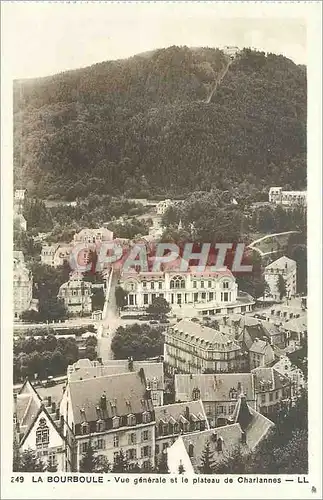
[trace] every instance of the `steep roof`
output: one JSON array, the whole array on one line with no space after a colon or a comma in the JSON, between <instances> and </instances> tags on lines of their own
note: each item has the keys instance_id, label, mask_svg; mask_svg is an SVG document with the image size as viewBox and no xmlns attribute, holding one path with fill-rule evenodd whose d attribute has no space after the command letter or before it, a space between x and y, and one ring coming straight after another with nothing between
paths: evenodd
<instances>
[{"instance_id":1,"label":"steep roof","mask_svg":"<svg viewBox=\"0 0 323 500\"><path fill-rule=\"evenodd\" d=\"M168 423L171 418L175 419L175 421L179 421L180 418L183 414L184 416L188 413L192 416L194 416L201 420L207 421L202 400L196 401L190 401L183 403L176 403L168 405L159 406L155 407L155 413L156 425L161 420Z\"/></svg>"},{"instance_id":2,"label":"steep roof","mask_svg":"<svg viewBox=\"0 0 323 500\"><path fill-rule=\"evenodd\" d=\"M254 373L255 388L256 392L261 392L266 391L277 390L290 385L290 379L280 373L275 369L271 367L265 368L259 367L252 370L253 375Z\"/></svg>"},{"instance_id":3,"label":"steep roof","mask_svg":"<svg viewBox=\"0 0 323 500\"><path fill-rule=\"evenodd\" d=\"M201 401L232 401L232 396L231 389L236 389L237 397L242 389L248 400L255 400L254 390L253 375L250 373L229 373L227 374L179 374L175 375L175 387L176 399L186 399L190 400L194 389L199 389Z\"/></svg>"},{"instance_id":4,"label":"steep roof","mask_svg":"<svg viewBox=\"0 0 323 500\"><path fill-rule=\"evenodd\" d=\"M231 350L239 349L239 346L233 342L231 338L227 335L222 333L219 331L209 327L202 325L198 323L183 319L173 326L174 330L182 331L182 332L204 340L213 344L217 344L221 345L223 349L227 349L229 346Z\"/></svg>"},{"instance_id":5,"label":"steep roof","mask_svg":"<svg viewBox=\"0 0 323 500\"><path fill-rule=\"evenodd\" d=\"M265 267L266 271L268 269L284 269L286 266L287 264L287 268L290 268L295 266L296 264L297 263L293 260L285 256L283 256L281 257Z\"/></svg>"},{"instance_id":6,"label":"steep roof","mask_svg":"<svg viewBox=\"0 0 323 500\"><path fill-rule=\"evenodd\" d=\"M306 315L305 315L298 318L295 318L288 321L283 324L284 329L289 331L298 333L302 333L307 331L307 319Z\"/></svg>"},{"instance_id":7,"label":"steep roof","mask_svg":"<svg viewBox=\"0 0 323 500\"><path fill-rule=\"evenodd\" d=\"M98 420L96 407L100 404L100 398L105 395L107 404L104 413L103 418L111 418L115 415L119 416L131 414L141 413L145 411L153 411L152 401L146 397L146 383L144 373L140 371L115 375L104 376L96 378L91 378L80 381L73 381L69 382L70 399L74 418L74 424L79 424L85 420L89 422Z\"/></svg>"},{"instance_id":8,"label":"steep roof","mask_svg":"<svg viewBox=\"0 0 323 500\"><path fill-rule=\"evenodd\" d=\"M266 350L269 345L267 341L258 339L255 339L255 340L248 351L254 352L260 354L264 354Z\"/></svg>"},{"instance_id":9,"label":"steep roof","mask_svg":"<svg viewBox=\"0 0 323 500\"><path fill-rule=\"evenodd\" d=\"M39 416L43 413L45 414L49 421L52 425L54 429L63 440L65 440L65 439L61 431L49 413L44 405L41 405L38 409L37 413L36 413L28 426L28 427L25 433L22 438L21 443L20 441L20 446L22 446L24 442L25 442L33 427L37 421Z\"/></svg>"}]
</instances>

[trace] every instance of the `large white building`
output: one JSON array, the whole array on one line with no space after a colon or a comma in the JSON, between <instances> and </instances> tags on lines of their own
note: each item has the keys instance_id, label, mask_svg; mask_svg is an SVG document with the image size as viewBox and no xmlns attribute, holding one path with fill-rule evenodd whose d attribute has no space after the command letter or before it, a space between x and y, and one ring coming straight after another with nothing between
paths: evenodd
<instances>
[{"instance_id":1,"label":"large white building","mask_svg":"<svg viewBox=\"0 0 323 500\"><path fill-rule=\"evenodd\" d=\"M147 308L157 296L164 298L179 315L187 317L201 315L225 314L229 312L243 312L250 311L254 303L253 298L239 295L238 288L235 278L230 270L220 271L213 271L210 266L206 266L204 271L200 272L196 266L189 266L186 272L179 271L180 260L164 265L163 270L157 271L138 272L134 269L121 272L119 285L128 292L127 299L127 306L134 308Z\"/></svg>"},{"instance_id":2,"label":"large white building","mask_svg":"<svg viewBox=\"0 0 323 500\"><path fill-rule=\"evenodd\" d=\"M30 308L32 297L33 282L33 278L31 272L27 268L25 262L23 253L20 251L14 251L13 268L13 293L14 311L14 315L15 319L18 319L22 313Z\"/></svg>"},{"instance_id":3,"label":"large white building","mask_svg":"<svg viewBox=\"0 0 323 500\"><path fill-rule=\"evenodd\" d=\"M97 243L111 241L113 240L113 232L108 230L107 228L102 227L100 228L92 229L86 228L82 229L79 233L76 233L73 240L74 244L83 243Z\"/></svg>"},{"instance_id":4,"label":"large white building","mask_svg":"<svg viewBox=\"0 0 323 500\"><path fill-rule=\"evenodd\" d=\"M282 298L280 296L278 282L279 284L279 276L283 276L282 277L285 283L286 293L286 298L291 298L295 296L297 291L297 265L295 261L285 256L278 259L270 264L266 266L264 274L265 279L269 286L270 290L270 294L275 300L279 300Z\"/></svg>"},{"instance_id":5,"label":"large white building","mask_svg":"<svg viewBox=\"0 0 323 500\"><path fill-rule=\"evenodd\" d=\"M301 205L303 206L307 204L307 191L286 191L282 190L282 187L271 187L269 191L269 202L275 204L279 204L289 206Z\"/></svg>"}]
</instances>

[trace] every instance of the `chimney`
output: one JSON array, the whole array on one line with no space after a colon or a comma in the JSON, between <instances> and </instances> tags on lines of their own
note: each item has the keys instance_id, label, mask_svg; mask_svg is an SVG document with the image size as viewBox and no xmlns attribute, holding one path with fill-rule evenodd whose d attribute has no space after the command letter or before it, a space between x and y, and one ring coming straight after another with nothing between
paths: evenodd
<instances>
[{"instance_id":1,"label":"chimney","mask_svg":"<svg viewBox=\"0 0 323 500\"><path fill-rule=\"evenodd\" d=\"M48 407L50 407L52 403L51 398L51 396L48 396Z\"/></svg>"},{"instance_id":2,"label":"chimney","mask_svg":"<svg viewBox=\"0 0 323 500\"><path fill-rule=\"evenodd\" d=\"M185 411L185 417L189 422L190 418L190 411L188 406L186 406Z\"/></svg>"},{"instance_id":3,"label":"chimney","mask_svg":"<svg viewBox=\"0 0 323 500\"><path fill-rule=\"evenodd\" d=\"M193 379L192 372L190 375L190 380L192 380Z\"/></svg>"},{"instance_id":4,"label":"chimney","mask_svg":"<svg viewBox=\"0 0 323 500\"><path fill-rule=\"evenodd\" d=\"M56 403L54 402L52 402L51 409L52 413L55 413L56 411Z\"/></svg>"},{"instance_id":5,"label":"chimney","mask_svg":"<svg viewBox=\"0 0 323 500\"><path fill-rule=\"evenodd\" d=\"M151 399L151 390L149 386L147 386L146 389L145 393L146 399Z\"/></svg>"},{"instance_id":6,"label":"chimney","mask_svg":"<svg viewBox=\"0 0 323 500\"><path fill-rule=\"evenodd\" d=\"M60 411L58 407L56 410L56 419L57 421L60 417Z\"/></svg>"},{"instance_id":7,"label":"chimney","mask_svg":"<svg viewBox=\"0 0 323 500\"><path fill-rule=\"evenodd\" d=\"M64 425L64 418L62 414L60 417L60 425L62 429Z\"/></svg>"},{"instance_id":8,"label":"chimney","mask_svg":"<svg viewBox=\"0 0 323 500\"><path fill-rule=\"evenodd\" d=\"M107 409L107 405L106 396L107 395L103 394L100 399L100 407L102 410L106 410Z\"/></svg>"},{"instance_id":9,"label":"chimney","mask_svg":"<svg viewBox=\"0 0 323 500\"><path fill-rule=\"evenodd\" d=\"M102 365L103 364L102 359L100 356L99 358L97 358L98 363Z\"/></svg>"},{"instance_id":10,"label":"chimney","mask_svg":"<svg viewBox=\"0 0 323 500\"><path fill-rule=\"evenodd\" d=\"M133 371L133 358L132 356L128 358L128 369L130 372Z\"/></svg>"},{"instance_id":11,"label":"chimney","mask_svg":"<svg viewBox=\"0 0 323 500\"><path fill-rule=\"evenodd\" d=\"M241 391L241 382L238 382L237 387L238 392L240 395Z\"/></svg>"}]
</instances>

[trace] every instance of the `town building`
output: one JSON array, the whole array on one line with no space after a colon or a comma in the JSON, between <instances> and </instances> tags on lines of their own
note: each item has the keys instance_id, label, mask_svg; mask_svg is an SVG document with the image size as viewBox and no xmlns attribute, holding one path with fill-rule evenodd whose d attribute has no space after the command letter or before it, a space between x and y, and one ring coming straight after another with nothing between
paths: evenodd
<instances>
[{"instance_id":1,"label":"town building","mask_svg":"<svg viewBox=\"0 0 323 500\"><path fill-rule=\"evenodd\" d=\"M70 381L67 386L60 407L60 411L64 418L64 436L71 445L72 453L71 457L72 471L78 472L83 455L90 444L100 455L104 455L112 465L122 449L130 466L138 465L145 468L153 467L155 462L155 418L154 409L142 368L139 372L123 373L76 381ZM70 428L73 434L68 433Z\"/></svg>"},{"instance_id":2,"label":"town building","mask_svg":"<svg viewBox=\"0 0 323 500\"><path fill-rule=\"evenodd\" d=\"M264 277L269 286L270 290L270 296L277 300L281 299L279 287L279 275L283 278L285 285L286 297L291 298L295 296L297 292L297 265L295 261L285 256L278 259L265 267Z\"/></svg>"},{"instance_id":3,"label":"town building","mask_svg":"<svg viewBox=\"0 0 323 500\"><path fill-rule=\"evenodd\" d=\"M102 227L95 229L84 228L78 233L74 235L73 243L75 244L98 243L107 242L113 240L113 232L106 228Z\"/></svg>"},{"instance_id":4,"label":"town building","mask_svg":"<svg viewBox=\"0 0 323 500\"><path fill-rule=\"evenodd\" d=\"M175 401L186 402L192 400L202 400L206 415L211 428L220 426L227 425L232 416L238 399L241 393L244 393L249 406L256 409L256 397L252 373L231 373L229 374L203 374L195 375L179 374L175 375Z\"/></svg>"},{"instance_id":5,"label":"town building","mask_svg":"<svg viewBox=\"0 0 323 500\"><path fill-rule=\"evenodd\" d=\"M67 376L69 381L83 380L88 378L92 378L109 375L114 375L136 371L137 373L141 368L144 370L147 387L151 392L151 398L154 406L159 406L163 405L164 395L164 371L162 362L142 361L133 361L131 357L127 360L105 360L103 364L98 361L91 361L88 359L81 359L72 365L68 366Z\"/></svg>"},{"instance_id":6,"label":"town building","mask_svg":"<svg viewBox=\"0 0 323 500\"><path fill-rule=\"evenodd\" d=\"M159 215L164 215L169 208L174 204L172 200L170 199L166 199L159 202L158 203L156 207L157 213Z\"/></svg>"},{"instance_id":7,"label":"town building","mask_svg":"<svg viewBox=\"0 0 323 500\"><path fill-rule=\"evenodd\" d=\"M72 250L72 245L58 244L51 245L46 245L42 246L41 255L41 263L45 265L50 265L48 266L55 267L62 266L64 263L69 262L70 255Z\"/></svg>"},{"instance_id":8,"label":"town building","mask_svg":"<svg viewBox=\"0 0 323 500\"><path fill-rule=\"evenodd\" d=\"M205 373L206 371L217 372L240 371L238 369L243 361L240 346L229 336L219 331L189 320L182 320L171 327L165 332L164 355L164 360L168 367L171 373Z\"/></svg>"},{"instance_id":9,"label":"town building","mask_svg":"<svg viewBox=\"0 0 323 500\"><path fill-rule=\"evenodd\" d=\"M78 315L82 316L91 314L92 308L92 284L84 280L82 275L77 273L73 273L70 278L69 281L61 285L58 294L58 298L62 300L67 310L68 314L73 315Z\"/></svg>"},{"instance_id":10,"label":"town building","mask_svg":"<svg viewBox=\"0 0 323 500\"><path fill-rule=\"evenodd\" d=\"M257 410L261 413L268 416L275 415L281 404L281 402L290 400L292 393L292 381L287 377L272 367L259 367L252 370L252 374L254 375L254 382L256 394L257 406Z\"/></svg>"},{"instance_id":11,"label":"town building","mask_svg":"<svg viewBox=\"0 0 323 500\"><path fill-rule=\"evenodd\" d=\"M273 368L280 373L291 380L292 383L291 388L291 396L297 396L302 390L306 388L307 384L303 371L295 365L294 365L290 359L287 355L282 355L278 361L273 365Z\"/></svg>"},{"instance_id":12,"label":"town building","mask_svg":"<svg viewBox=\"0 0 323 500\"><path fill-rule=\"evenodd\" d=\"M269 343L267 338L262 339L256 338L252 344L249 349L249 366L251 370L257 367L264 367L270 365L274 362L275 358L274 351L272 347Z\"/></svg>"},{"instance_id":13,"label":"town building","mask_svg":"<svg viewBox=\"0 0 323 500\"><path fill-rule=\"evenodd\" d=\"M23 253L20 251L13 251L13 292L14 314L14 319L19 319L22 313L30 308L32 298L33 286L33 278L31 273L26 266Z\"/></svg>"},{"instance_id":14,"label":"town building","mask_svg":"<svg viewBox=\"0 0 323 500\"><path fill-rule=\"evenodd\" d=\"M222 271L213 271L210 266L206 266L204 271L200 272L196 266L189 266L185 272L179 272L181 258L171 263L165 263L160 271L153 271L153 266L147 271L137 271L136 269L122 270L119 283L128 293L127 300L127 307L137 309L148 307L156 297L162 297L169 303L176 314L186 317L222 314L246 311L251 311L254 301L250 296L238 294L238 286L230 270Z\"/></svg>"},{"instance_id":15,"label":"town building","mask_svg":"<svg viewBox=\"0 0 323 500\"><path fill-rule=\"evenodd\" d=\"M49 397L44 401L27 379L18 393L14 393L14 405L13 409L14 427L14 453L20 454L27 450L32 450L43 463L47 470L62 472L66 470L66 442L62 433L62 422L59 411L59 407Z\"/></svg>"},{"instance_id":16,"label":"town building","mask_svg":"<svg viewBox=\"0 0 323 500\"><path fill-rule=\"evenodd\" d=\"M280 187L271 187L269 191L269 202L275 204L283 205L288 206L306 206L307 202L307 191L285 191Z\"/></svg>"},{"instance_id":17,"label":"town building","mask_svg":"<svg viewBox=\"0 0 323 500\"><path fill-rule=\"evenodd\" d=\"M27 222L24 216L20 213L15 212L13 218L14 222L14 226L15 228L19 228L22 231L27 231Z\"/></svg>"},{"instance_id":18,"label":"town building","mask_svg":"<svg viewBox=\"0 0 323 500\"><path fill-rule=\"evenodd\" d=\"M178 474L180 465L184 468L185 474L196 474L203 473L202 464L202 455L208 444L212 459L212 466L215 468L225 461L229 455L239 449L243 454L247 455L253 451L258 445L262 441L267 437L274 427L273 422L253 409L247 404L246 399L242 393L236 403L230 424L203 432L181 435L167 451L168 467L171 474Z\"/></svg>"},{"instance_id":19,"label":"town building","mask_svg":"<svg viewBox=\"0 0 323 500\"><path fill-rule=\"evenodd\" d=\"M187 433L200 432L209 429L207 418L204 410L203 403L200 401L190 401L183 403L178 403L161 406L155 408L155 418L156 422L155 427L155 452L156 456L163 452L176 441L179 435Z\"/></svg>"},{"instance_id":20,"label":"town building","mask_svg":"<svg viewBox=\"0 0 323 500\"><path fill-rule=\"evenodd\" d=\"M240 365L243 361L240 346L228 336L215 329L204 326L189 320L182 320L171 327L165 332L164 355L164 360L167 365L168 369L172 373L203 373L208 370L212 372L227 372L232 371L239 372Z\"/></svg>"},{"instance_id":21,"label":"town building","mask_svg":"<svg viewBox=\"0 0 323 500\"><path fill-rule=\"evenodd\" d=\"M286 337L287 349L291 352L297 350L301 348L303 343L305 343L307 339L307 315L303 315L298 318L291 319L288 321L283 323L281 327L285 333Z\"/></svg>"}]
</instances>

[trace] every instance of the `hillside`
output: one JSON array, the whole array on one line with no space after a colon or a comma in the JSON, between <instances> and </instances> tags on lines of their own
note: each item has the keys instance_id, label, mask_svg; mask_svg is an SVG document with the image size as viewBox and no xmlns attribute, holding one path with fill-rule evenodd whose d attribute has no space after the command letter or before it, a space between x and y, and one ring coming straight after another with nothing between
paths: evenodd
<instances>
[{"instance_id":1,"label":"hillside","mask_svg":"<svg viewBox=\"0 0 323 500\"><path fill-rule=\"evenodd\" d=\"M227 62L226 56L218 49L190 49L186 47L170 47L122 60L105 62L86 68L35 80L16 81L14 85L14 161L16 186L25 186L32 193L41 197L64 197L68 199L95 194L126 194L130 196L169 195L213 188L228 189L245 181L259 189L269 185L281 185L294 188L304 188L306 184L306 69L281 56L245 50L230 66L209 103L205 102Z\"/></svg>"}]
</instances>

